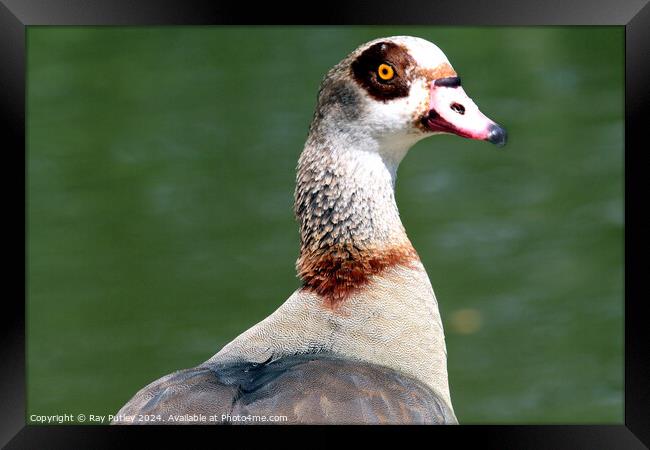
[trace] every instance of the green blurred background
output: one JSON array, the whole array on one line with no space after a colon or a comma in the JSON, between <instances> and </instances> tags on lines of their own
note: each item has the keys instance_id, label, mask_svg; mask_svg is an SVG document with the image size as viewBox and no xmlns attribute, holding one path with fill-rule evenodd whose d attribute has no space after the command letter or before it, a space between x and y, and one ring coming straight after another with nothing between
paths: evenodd
<instances>
[{"instance_id":1,"label":"green blurred background","mask_svg":"<svg viewBox=\"0 0 650 450\"><path fill-rule=\"evenodd\" d=\"M623 423L623 28L264 27L74 28L28 27L28 190L27 295L28 419L30 414L114 414L139 388L162 375L203 362L235 336L273 311L299 285L293 266L298 253L298 231L292 215L294 171L312 115L319 83L325 72L359 44L382 35L411 34L431 40L441 47L463 79L464 88L484 112L507 128L511 138L505 150L452 136L434 137L416 144L401 166L396 190L403 222L428 271L437 295L446 331L452 398L460 423Z\"/></svg>"}]
</instances>

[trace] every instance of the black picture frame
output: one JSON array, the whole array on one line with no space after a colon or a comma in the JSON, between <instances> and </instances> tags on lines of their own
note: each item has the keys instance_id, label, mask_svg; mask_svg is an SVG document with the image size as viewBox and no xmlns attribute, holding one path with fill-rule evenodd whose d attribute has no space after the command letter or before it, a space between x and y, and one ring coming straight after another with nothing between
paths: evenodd
<instances>
[{"instance_id":1,"label":"black picture frame","mask_svg":"<svg viewBox=\"0 0 650 450\"><path fill-rule=\"evenodd\" d=\"M642 289L643 251L647 248L644 230L642 173L645 169L647 114L650 103L650 7L647 0L613 1L518 0L399 2L378 1L349 4L336 0L321 4L306 4L301 11L290 4L264 3L254 6L242 2L145 0L0 0L0 121L5 161L2 180L5 192L13 193L22 182L24 202L6 210L4 223L8 226L4 241L13 243L13 234L26 236L25 148L26 52L26 27L41 25L137 25L308 24L385 24L516 26L551 25L609 25L625 27L625 389L625 422L620 425L599 425L411 427L364 427L365 435L371 432L380 438L399 431L438 434L434 439L452 439L455 446L478 444L483 448L590 448L645 448L650 445L650 359L648 349L648 316ZM190 434L212 440L221 433L241 433L245 427L227 427L216 430L212 427L120 427L96 426L38 426L25 424L26 377L25 346L26 251L22 251L16 250L20 264L7 257L9 272L4 271L9 284L20 285L18 272L23 269L21 296L15 296L6 288L1 330L0 359L3 363L0 432L0 443L8 448L96 448L113 447L144 438L150 446L156 440L169 440L172 433L187 442ZM293 430L288 427L262 427L265 441ZM313 431L329 438L332 428L300 427L300 432Z\"/></svg>"}]
</instances>

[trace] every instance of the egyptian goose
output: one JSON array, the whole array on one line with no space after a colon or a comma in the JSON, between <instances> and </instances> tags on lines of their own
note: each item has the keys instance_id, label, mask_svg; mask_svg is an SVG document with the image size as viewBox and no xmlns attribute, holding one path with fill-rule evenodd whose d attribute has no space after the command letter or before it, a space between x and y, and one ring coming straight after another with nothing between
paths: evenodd
<instances>
[{"instance_id":1,"label":"egyptian goose","mask_svg":"<svg viewBox=\"0 0 650 450\"><path fill-rule=\"evenodd\" d=\"M281 423L406 423L457 424L448 386L445 338L437 301L428 276L400 221L394 190L398 165L412 145L428 136L447 132L504 146L507 133L481 113L463 89L458 76L439 47L421 38L401 36L374 40L360 46L328 72L320 87L317 106L304 149L298 161L295 212L300 228L300 253L296 269L303 284L275 312L233 340L200 366L167 375L141 389L118 413L112 423L259 423L275 419Z\"/></svg>"}]
</instances>

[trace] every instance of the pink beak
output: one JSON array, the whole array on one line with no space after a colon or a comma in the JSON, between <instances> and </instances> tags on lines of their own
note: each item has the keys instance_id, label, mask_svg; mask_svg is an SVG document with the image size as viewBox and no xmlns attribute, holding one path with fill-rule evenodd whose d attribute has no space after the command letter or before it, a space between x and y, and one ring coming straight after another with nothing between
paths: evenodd
<instances>
[{"instance_id":1,"label":"pink beak","mask_svg":"<svg viewBox=\"0 0 650 450\"><path fill-rule=\"evenodd\" d=\"M488 141L500 147L506 145L507 133L504 129L484 115L467 95L460 85L460 78L454 77L435 79L431 84L429 110L422 119L422 123L431 131L449 133L472 139Z\"/></svg>"}]
</instances>

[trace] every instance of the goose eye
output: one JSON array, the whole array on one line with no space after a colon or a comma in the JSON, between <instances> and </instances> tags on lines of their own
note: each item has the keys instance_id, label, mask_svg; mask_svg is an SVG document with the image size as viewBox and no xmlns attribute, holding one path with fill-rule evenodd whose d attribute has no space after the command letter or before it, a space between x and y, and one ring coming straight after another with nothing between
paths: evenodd
<instances>
[{"instance_id":1,"label":"goose eye","mask_svg":"<svg viewBox=\"0 0 650 450\"><path fill-rule=\"evenodd\" d=\"M377 72L380 79L386 81L391 80L394 76L394 70L390 65L383 63L378 67Z\"/></svg>"}]
</instances>

